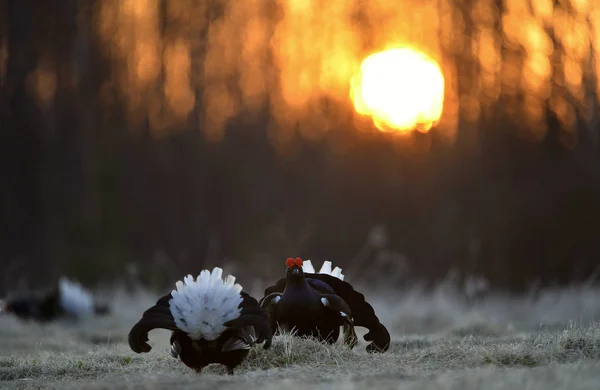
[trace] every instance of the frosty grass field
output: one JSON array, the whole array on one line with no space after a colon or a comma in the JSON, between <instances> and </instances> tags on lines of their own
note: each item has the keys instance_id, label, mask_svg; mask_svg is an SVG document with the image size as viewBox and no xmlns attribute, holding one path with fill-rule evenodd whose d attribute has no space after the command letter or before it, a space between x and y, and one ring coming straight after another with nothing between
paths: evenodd
<instances>
[{"instance_id":1,"label":"frosty grass field","mask_svg":"<svg viewBox=\"0 0 600 390\"><path fill-rule=\"evenodd\" d=\"M299 340L289 336L275 337L272 350L254 349L233 376L227 376L222 366L210 366L201 374L196 374L168 354L168 332L157 330L150 333L151 353L140 355L133 353L127 345L127 334L144 310L153 304L160 295L143 292L128 295L121 290L112 294L113 315L80 323L55 323L45 326L21 322L9 316L0 316L0 389L184 389L286 389L511 389L600 389L600 290L589 287L577 287L545 291L532 298L513 298L505 296L489 296L469 303L450 285L442 284L432 294L417 288L401 293L368 292L361 288L392 335L393 343L388 353L371 355L364 352L363 329L357 328L361 342L352 352L340 345L328 346L309 340ZM258 288L253 294L260 295Z\"/></svg>"}]
</instances>

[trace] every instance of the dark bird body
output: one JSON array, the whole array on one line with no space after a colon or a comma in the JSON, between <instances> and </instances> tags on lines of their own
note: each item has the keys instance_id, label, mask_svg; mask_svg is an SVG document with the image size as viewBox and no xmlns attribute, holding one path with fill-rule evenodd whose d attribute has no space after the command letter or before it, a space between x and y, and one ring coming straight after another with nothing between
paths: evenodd
<instances>
[{"instance_id":1,"label":"dark bird body","mask_svg":"<svg viewBox=\"0 0 600 390\"><path fill-rule=\"evenodd\" d=\"M46 322L51 321L62 315L62 310L58 302L57 294L39 295L29 293L21 296L7 299L4 303L3 312L13 314L19 318L25 320L33 320L41 322Z\"/></svg>"},{"instance_id":2,"label":"dark bird body","mask_svg":"<svg viewBox=\"0 0 600 390\"><path fill-rule=\"evenodd\" d=\"M366 302L363 295L355 290L351 285L340 278L341 270L337 272L315 273L311 263L305 264L298 258L288 259L286 277L279 280L275 285L268 287L265 291L265 296L260 300L261 306L266 308L269 314L271 329L279 331L289 331L294 330L298 336L312 336L329 343L337 342L340 332L340 325L344 330L344 343L352 348L357 342L354 326L368 327L369 331L364 337L366 341L373 341L366 347L369 352L383 352L389 348L390 336L387 330L379 321L371 305ZM306 269L314 271L306 273Z\"/></svg>"},{"instance_id":3,"label":"dark bird body","mask_svg":"<svg viewBox=\"0 0 600 390\"><path fill-rule=\"evenodd\" d=\"M136 323L129 333L129 344L132 350L137 353L149 352L152 348L147 344L149 332L153 329L160 328L173 331L170 338L172 356L179 359L187 366L199 372L209 364L220 364L225 365L229 374L245 359L251 347L264 342L264 349L270 348L272 337L267 314L259 305L256 299L241 290L241 286L237 285L240 290L203 295L195 291L188 292L180 290L180 295L173 297L174 292L159 299L155 305L144 312L141 320ZM241 303L234 309L240 309L234 313L224 302L233 299L241 299ZM212 278L217 273L220 281L220 269L215 268ZM201 302L213 305L206 311ZM199 277L196 283L200 284L206 282ZM215 334L214 329L223 329Z\"/></svg>"},{"instance_id":4,"label":"dark bird body","mask_svg":"<svg viewBox=\"0 0 600 390\"><path fill-rule=\"evenodd\" d=\"M72 318L76 319L90 314L99 315L104 315L110 312L109 307L103 304L97 302L93 302L92 307L86 312L78 312L77 307L65 307L65 300L61 298L61 294L85 294L91 296L88 291L61 288L61 283L49 290L45 291L31 292L17 296L7 298L0 307L0 313L12 314L23 320L31 320L44 323L56 320L62 318Z\"/></svg>"},{"instance_id":5,"label":"dark bird body","mask_svg":"<svg viewBox=\"0 0 600 390\"><path fill-rule=\"evenodd\" d=\"M298 336L311 336L322 339L330 343L335 343L339 337L340 329L344 322L340 314L325 307L321 300L321 294L318 293L319 290L309 284L305 278L293 278L288 278L288 282L280 300L274 310L277 321L282 330L290 332L294 330Z\"/></svg>"},{"instance_id":6,"label":"dark bird body","mask_svg":"<svg viewBox=\"0 0 600 390\"><path fill-rule=\"evenodd\" d=\"M227 369L228 374L233 374L233 370L245 359L249 352L249 349L235 349L224 353L222 348L226 347L228 341L237 337L234 331L229 330L217 339L213 341L201 340L192 340L185 332L179 331L174 331L171 336L170 341L172 346L171 351L172 356L179 359L187 366L199 372L205 367L211 364L219 364L224 365Z\"/></svg>"}]
</instances>

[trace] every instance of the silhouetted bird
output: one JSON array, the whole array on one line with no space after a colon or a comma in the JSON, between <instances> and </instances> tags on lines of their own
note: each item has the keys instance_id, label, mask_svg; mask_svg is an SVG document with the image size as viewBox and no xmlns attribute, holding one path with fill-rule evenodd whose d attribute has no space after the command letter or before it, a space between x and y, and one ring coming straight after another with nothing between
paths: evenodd
<instances>
[{"instance_id":1,"label":"silhouetted bird","mask_svg":"<svg viewBox=\"0 0 600 390\"><path fill-rule=\"evenodd\" d=\"M144 312L142 318L129 332L129 345L135 353L149 352L152 348L147 344L149 332L153 329L160 328L173 331L170 338L172 356L180 359L187 366L199 372L207 365L215 363L225 365L229 375L241 363L255 344L264 342L263 348L267 349L271 346L272 337L267 314L253 297L242 291L242 285L235 283L235 277L230 275L223 281L221 268L215 267L212 272L204 269L195 281L191 274L184 278L184 282L178 281L175 289L169 294L159 299L155 305Z\"/></svg>"},{"instance_id":2,"label":"silhouetted bird","mask_svg":"<svg viewBox=\"0 0 600 390\"><path fill-rule=\"evenodd\" d=\"M6 313L13 314L22 319L46 322L62 318L80 319L97 315L103 315L109 313L109 307L105 305L95 302L93 295L87 290L82 287L78 282L71 281L65 277L61 277L56 286L49 291L33 292L14 297L8 298L0 303L0 313Z\"/></svg>"},{"instance_id":3,"label":"silhouetted bird","mask_svg":"<svg viewBox=\"0 0 600 390\"><path fill-rule=\"evenodd\" d=\"M267 288L260 303L269 313L270 325L273 330L295 331L297 336L312 336L329 343L335 343L339 336L340 326L344 326L344 343L353 348L357 342L354 326L366 327L370 331L363 337L367 341L373 341L367 347L368 352L384 352L389 348L390 336L387 330L379 321L371 305L366 302L363 295L355 290L349 283L343 281L344 277L339 266L332 270L330 261L325 261L317 274L309 260L304 262L299 258L287 258L286 263L286 277L281 279L274 285Z\"/></svg>"}]
</instances>

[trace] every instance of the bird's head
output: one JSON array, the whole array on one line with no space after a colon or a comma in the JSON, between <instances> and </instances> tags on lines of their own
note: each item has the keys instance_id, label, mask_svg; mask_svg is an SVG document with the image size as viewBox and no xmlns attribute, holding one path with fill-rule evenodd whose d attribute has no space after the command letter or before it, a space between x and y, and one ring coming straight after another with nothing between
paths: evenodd
<instances>
[{"instance_id":1,"label":"bird's head","mask_svg":"<svg viewBox=\"0 0 600 390\"><path fill-rule=\"evenodd\" d=\"M302 266L303 262L301 258L297 257L295 258L288 258L286 261L287 272L286 273L288 278L290 278L293 280L300 280L304 277Z\"/></svg>"}]
</instances>

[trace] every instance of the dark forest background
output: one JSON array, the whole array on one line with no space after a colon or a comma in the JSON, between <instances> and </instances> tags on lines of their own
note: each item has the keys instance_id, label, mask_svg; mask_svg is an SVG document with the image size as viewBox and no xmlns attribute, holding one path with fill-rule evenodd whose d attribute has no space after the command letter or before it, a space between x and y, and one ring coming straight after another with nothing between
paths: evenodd
<instances>
[{"instance_id":1,"label":"dark forest background","mask_svg":"<svg viewBox=\"0 0 600 390\"><path fill-rule=\"evenodd\" d=\"M131 113L127 93L131 90L116 82L127 68L98 32L97 17L104 2L84 0L0 0L0 294L22 285L45 284L65 273L89 285L123 279L136 272L149 285L164 285L185 274L218 264L230 264L238 275L278 278L286 257L299 256L318 262L330 259L354 278L400 286L409 281L436 282L454 269L465 275L483 275L494 288L522 291L534 283L550 285L589 281L600 266L600 163L595 72L582 66L582 84L587 90L585 107L573 102L557 62L553 62L552 96L561 95L575 107L568 125L549 102L543 105L544 136L527 137L527 113L506 108L525 106L522 94L498 100L474 122L468 111L458 111L455 137L450 142L436 130L400 137L374 129L359 132L351 107L326 100L322 103L335 113L335 124L318 137L305 137L293 132L284 148L272 140L272 112L268 106L230 117L217 140L204 130L202 99L196 99L192 113L181 120L170 120L157 131L147 111ZM210 32L210 24L188 23L197 30L183 29L180 21L167 15L168 1L156 1L158 40L187 35L202 43ZM458 96L470 93L472 81L480 71L471 51L451 52L442 47L443 58L455 65ZM452 17L462 16L465 28L458 39L470 43L477 19L469 13L475 2L458 1ZM209 5L204 11L213 22L225 17L224 2L204 2ZM507 44L500 49L506 60L524 55L525 48ZM497 36L504 2L488 2L496 11ZM580 15L568 2L555 2L555 8ZM559 53L560 41L552 27L545 30ZM191 73L197 72L200 60L191 62ZM194 96L202 96L202 86L193 88ZM202 44L192 56L202 59ZM596 53L591 39L589 52Z\"/></svg>"}]
</instances>

